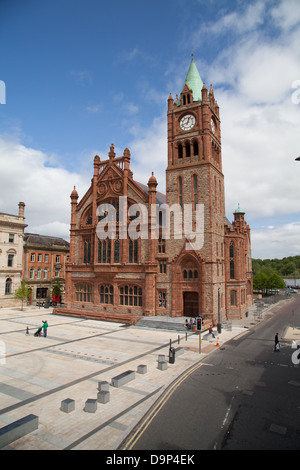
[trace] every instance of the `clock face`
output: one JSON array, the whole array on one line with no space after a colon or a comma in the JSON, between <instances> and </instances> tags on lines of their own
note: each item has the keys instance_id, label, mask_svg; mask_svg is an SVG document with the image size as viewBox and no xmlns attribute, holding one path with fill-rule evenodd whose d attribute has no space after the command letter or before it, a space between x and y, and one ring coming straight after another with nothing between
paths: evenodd
<instances>
[{"instance_id":1,"label":"clock face","mask_svg":"<svg viewBox=\"0 0 300 470\"><path fill-rule=\"evenodd\" d=\"M215 124L213 119L211 117L211 124L212 132L215 133Z\"/></svg>"},{"instance_id":2,"label":"clock face","mask_svg":"<svg viewBox=\"0 0 300 470\"><path fill-rule=\"evenodd\" d=\"M193 128L195 124L196 121L194 116L192 115L185 115L180 121L180 126L182 130L189 130Z\"/></svg>"}]
</instances>

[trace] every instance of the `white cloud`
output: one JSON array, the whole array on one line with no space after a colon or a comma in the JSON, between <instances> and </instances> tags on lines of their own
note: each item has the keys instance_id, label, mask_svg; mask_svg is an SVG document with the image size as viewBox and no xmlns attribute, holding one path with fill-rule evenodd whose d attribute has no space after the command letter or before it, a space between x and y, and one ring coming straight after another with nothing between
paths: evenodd
<instances>
[{"instance_id":1,"label":"white cloud","mask_svg":"<svg viewBox=\"0 0 300 470\"><path fill-rule=\"evenodd\" d=\"M252 245L256 247L252 254L253 258L270 259L276 258L281 259L284 257L299 255L300 251L300 222L292 222L290 223L275 227L275 226L259 228L253 231L252 232Z\"/></svg>"},{"instance_id":2,"label":"white cloud","mask_svg":"<svg viewBox=\"0 0 300 470\"><path fill-rule=\"evenodd\" d=\"M206 75L214 87L215 97L220 105L222 138L223 172L225 176L226 206L228 218L232 219L232 213L239 202L246 213L247 222L253 221L252 232L252 243L254 255L258 252L260 257L278 257L299 253L299 224L294 221L300 218L299 206L300 196L299 174L300 166L295 160L299 153L300 106L292 97L296 90L292 88L296 80L300 80L300 29L294 27L300 23L300 1L270 3L258 1L240 11L225 15L215 24L206 24L205 28L213 34L218 41L224 40L225 34L229 45L221 50L220 54L205 69ZM271 230L259 228L268 217L268 225L277 227ZM278 217L291 221L291 225L278 224ZM203 31L203 24L195 34L201 44L200 35ZM269 22L273 18L272 28Z\"/></svg>"},{"instance_id":3,"label":"white cloud","mask_svg":"<svg viewBox=\"0 0 300 470\"><path fill-rule=\"evenodd\" d=\"M167 135L165 115L163 117L154 119L151 127L146 130L132 127L130 132L135 136L129 146L131 154L131 168L133 172L133 178L146 185L153 171L158 183L157 191L165 193L165 170L167 166Z\"/></svg>"},{"instance_id":4,"label":"white cloud","mask_svg":"<svg viewBox=\"0 0 300 470\"><path fill-rule=\"evenodd\" d=\"M0 138L0 211L18 214L18 202L22 201L26 204L25 211L27 227L25 231L68 238L69 234L70 208L70 194L75 184L82 197L88 187L89 181L79 174L69 172L63 168L48 166L52 158L39 150L26 147L17 141Z\"/></svg>"}]
</instances>

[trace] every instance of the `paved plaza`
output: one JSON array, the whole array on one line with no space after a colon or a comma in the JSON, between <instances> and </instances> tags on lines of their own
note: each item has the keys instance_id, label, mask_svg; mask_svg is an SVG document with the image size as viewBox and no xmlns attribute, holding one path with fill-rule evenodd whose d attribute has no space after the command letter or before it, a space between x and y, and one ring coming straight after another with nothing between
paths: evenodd
<instances>
[{"instance_id":1,"label":"paved plaza","mask_svg":"<svg viewBox=\"0 0 300 470\"><path fill-rule=\"evenodd\" d=\"M124 325L124 324L54 315L51 308L25 307L23 312L18 308L0 310L0 344L2 351L0 362L0 429L31 414L38 417L38 429L12 442L4 448L10 449L55 450L71 449L100 450L115 450L168 386L180 375L197 363L204 361L205 357L228 340L245 332L245 321L237 322L210 341L203 341L199 352L199 335L175 331ZM109 383L110 400L105 403L97 402L95 412L87 412L85 408L87 399L96 400L100 381ZM119 387L112 386L112 378L130 370L135 372L135 379ZM183 347L183 354L176 355L174 364L169 364L170 339L173 347ZM35 337L34 332L41 326L43 320L47 320L49 325L47 337ZM67 399L74 400L75 409L67 413L61 410L61 402ZM158 357L165 354L168 368L161 370L158 366ZM137 372L139 365L147 366L142 374Z\"/></svg>"}]
</instances>

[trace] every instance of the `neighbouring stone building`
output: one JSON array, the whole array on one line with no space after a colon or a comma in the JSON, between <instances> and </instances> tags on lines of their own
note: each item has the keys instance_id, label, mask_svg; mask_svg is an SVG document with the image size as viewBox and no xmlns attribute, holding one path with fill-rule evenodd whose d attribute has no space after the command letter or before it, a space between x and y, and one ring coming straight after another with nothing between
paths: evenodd
<instances>
[{"instance_id":1,"label":"neighbouring stone building","mask_svg":"<svg viewBox=\"0 0 300 470\"><path fill-rule=\"evenodd\" d=\"M24 230L27 226L25 223L25 215L24 217L25 204L20 201L18 215L16 215L5 213L0 213L0 307L7 307L18 306L20 302L14 298L15 291L20 287L22 278L23 236L24 238Z\"/></svg>"},{"instance_id":2,"label":"neighbouring stone building","mask_svg":"<svg viewBox=\"0 0 300 470\"><path fill-rule=\"evenodd\" d=\"M63 291L65 287L66 264L69 260L69 243L61 238L29 233L25 233L24 238L23 273L23 279L31 290L31 294L30 303L34 303L38 300L55 300L60 301L60 299L52 299L52 286L53 280L60 280Z\"/></svg>"},{"instance_id":3,"label":"neighbouring stone building","mask_svg":"<svg viewBox=\"0 0 300 470\"><path fill-rule=\"evenodd\" d=\"M130 163L131 157L129 149L125 149L123 155L117 156L112 145L107 159L102 162L97 155L94 160L94 173L90 188L80 200L75 187L71 196L70 262L66 269L66 307L64 314L91 316L102 318L118 319L126 316L134 321L135 316L150 315L161 315L194 317L201 314L208 322L215 323L221 319L239 318L245 316L247 309L253 302L250 229L245 220L245 214L239 206L235 212L233 223L229 222L225 214L224 177L222 170L220 109L211 86L209 92L201 79L193 58L181 94L175 99L170 95L168 101L167 121L168 131L168 156L166 172L166 196L157 191L157 182L153 172L146 184L136 181ZM129 236L130 229L137 232L138 236ZM104 231L110 234L105 239Z\"/></svg>"}]
</instances>

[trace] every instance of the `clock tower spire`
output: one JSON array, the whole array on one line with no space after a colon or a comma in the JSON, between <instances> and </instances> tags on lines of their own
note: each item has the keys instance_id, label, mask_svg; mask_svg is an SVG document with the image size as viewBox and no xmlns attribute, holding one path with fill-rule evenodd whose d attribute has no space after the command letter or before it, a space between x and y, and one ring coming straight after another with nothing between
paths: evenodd
<instances>
[{"instance_id":1,"label":"clock tower spire","mask_svg":"<svg viewBox=\"0 0 300 470\"><path fill-rule=\"evenodd\" d=\"M188 204L192 204L193 214L193 231L199 230L195 225L197 207L204 207L204 242L202 248L195 251L195 256L202 260L202 264L199 270L203 276L198 278L198 301L198 311L204 314L212 315L217 311L218 295L225 293L225 277L222 265L222 253L224 242L225 199L224 192L224 177L222 172L221 149L221 141L219 108L215 99L212 85L209 91L202 80L192 54L191 61L184 84L178 99L174 101L170 94L168 101L168 166L166 172L166 193L168 205L180 204L184 213ZM184 255L185 240L171 240L167 245L167 251L170 262L177 264L174 253L181 252L187 263L191 262L191 252ZM190 293L182 292L182 301L178 308L185 310L185 299L190 299ZM175 270L180 271L178 265Z\"/></svg>"}]
</instances>

